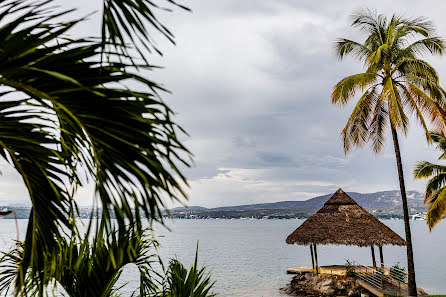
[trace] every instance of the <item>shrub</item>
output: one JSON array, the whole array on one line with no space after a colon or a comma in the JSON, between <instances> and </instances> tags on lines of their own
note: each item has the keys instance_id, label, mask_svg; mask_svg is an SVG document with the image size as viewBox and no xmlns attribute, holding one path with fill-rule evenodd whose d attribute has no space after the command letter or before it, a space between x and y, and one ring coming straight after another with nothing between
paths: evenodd
<instances>
[{"instance_id":1,"label":"shrub","mask_svg":"<svg viewBox=\"0 0 446 297\"><path fill-rule=\"evenodd\" d=\"M355 273L355 267L353 261L352 261L348 259L344 260L346 261L345 265L346 271L346 276L353 276L357 275Z\"/></svg>"},{"instance_id":2,"label":"shrub","mask_svg":"<svg viewBox=\"0 0 446 297\"><path fill-rule=\"evenodd\" d=\"M400 266L400 262L398 262L390 268L390 274L392 278L402 282L407 282L407 275L406 268L402 266Z\"/></svg>"}]
</instances>

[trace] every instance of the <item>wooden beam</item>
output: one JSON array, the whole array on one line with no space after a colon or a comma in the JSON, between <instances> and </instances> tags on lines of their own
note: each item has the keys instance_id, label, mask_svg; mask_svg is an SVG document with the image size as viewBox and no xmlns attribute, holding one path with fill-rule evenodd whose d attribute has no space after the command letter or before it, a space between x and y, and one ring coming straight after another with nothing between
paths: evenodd
<instances>
[{"instance_id":1,"label":"wooden beam","mask_svg":"<svg viewBox=\"0 0 446 297\"><path fill-rule=\"evenodd\" d=\"M316 266L316 274L319 274L319 267L318 262L317 251L317 247L316 249L317 245L315 244L313 245L315 258Z\"/></svg>"},{"instance_id":2,"label":"wooden beam","mask_svg":"<svg viewBox=\"0 0 446 297\"><path fill-rule=\"evenodd\" d=\"M376 261L375 256L374 247L375 246L371 245L372 261L373 267L376 268Z\"/></svg>"},{"instance_id":3,"label":"wooden beam","mask_svg":"<svg viewBox=\"0 0 446 297\"><path fill-rule=\"evenodd\" d=\"M379 250L380 256L381 267L384 268L384 264L383 251L382 246L379 246Z\"/></svg>"},{"instance_id":4,"label":"wooden beam","mask_svg":"<svg viewBox=\"0 0 446 297\"><path fill-rule=\"evenodd\" d=\"M312 266L314 272L315 265L313 251L313 244L311 244L310 247L311 254Z\"/></svg>"}]
</instances>

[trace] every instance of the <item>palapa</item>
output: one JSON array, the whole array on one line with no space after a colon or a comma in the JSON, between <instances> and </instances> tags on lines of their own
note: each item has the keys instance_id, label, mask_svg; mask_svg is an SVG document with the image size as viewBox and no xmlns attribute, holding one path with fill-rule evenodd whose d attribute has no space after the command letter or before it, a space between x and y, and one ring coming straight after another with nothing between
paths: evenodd
<instances>
[{"instance_id":1,"label":"palapa","mask_svg":"<svg viewBox=\"0 0 446 297\"><path fill-rule=\"evenodd\" d=\"M292 233L286 238L286 243L291 244L305 245L318 244L326 245L330 244L337 245L377 246L381 247L384 245L406 245L406 241L388 227L359 205L341 189L338 189L330 199L326 202L322 208L309 218Z\"/></svg>"}]
</instances>

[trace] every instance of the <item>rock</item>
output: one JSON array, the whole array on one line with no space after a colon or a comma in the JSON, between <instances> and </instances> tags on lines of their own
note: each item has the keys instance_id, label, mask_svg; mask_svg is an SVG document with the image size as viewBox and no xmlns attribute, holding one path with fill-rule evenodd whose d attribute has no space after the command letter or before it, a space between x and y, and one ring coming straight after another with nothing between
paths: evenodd
<instances>
[{"instance_id":1,"label":"rock","mask_svg":"<svg viewBox=\"0 0 446 297\"><path fill-rule=\"evenodd\" d=\"M286 291L289 294L296 296L347 296L353 297L360 296L362 289L356 282L356 278L352 277L324 274L315 275L312 273L306 273L301 275L296 275L288 286L282 291Z\"/></svg>"},{"instance_id":2,"label":"rock","mask_svg":"<svg viewBox=\"0 0 446 297\"><path fill-rule=\"evenodd\" d=\"M333 295L335 293L335 289L330 286L323 286L319 288L318 292L324 295Z\"/></svg>"},{"instance_id":3,"label":"rock","mask_svg":"<svg viewBox=\"0 0 446 297\"><path fill-rule=\"evenodd\" d=\"M323 280L320 284L321 287L330 286L333 282L333 280L328 278L328 279Z\"/></svg>"},{"instance_id":4,"label":"rock","mask_svg":"<svg viewBox=\"0 0 446 297\"><path fill-rule=\"evenodd\" d=\"M285 294L292 296L298 296L294 294L292 289L291 284L288 284L286 287L282 288L279 289L279 291Z\"/></svg>"},{"instance_id":5,"label":"rock","mask_svg":"<svg viewBox=\"0 0 446 297\"><path fill-rule=\"evenodd\" d=\"M417 291L418 295L422 295L425 296L430 295L428 293L421 288L417 288Z\"/></svg>"}]
</instances>

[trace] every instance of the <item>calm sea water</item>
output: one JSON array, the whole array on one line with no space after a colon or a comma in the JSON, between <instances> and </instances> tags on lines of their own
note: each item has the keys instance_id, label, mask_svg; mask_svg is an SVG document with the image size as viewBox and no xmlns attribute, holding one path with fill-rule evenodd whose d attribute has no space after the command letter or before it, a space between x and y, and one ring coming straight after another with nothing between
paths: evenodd
<instances>
[{"instance_id":1,"label":"calm sea water","mask_svg":"<svg viewBox=\"0 0 446 297\"><path fill-rule=\"evenodd\" d=\"M279 288L284 287L292 278L285 273L287 267L312 265L308 247L285 244L285 238L304 221L302 220L174 220L167 223L171 232L160 226L156 227L156 235L162 246L161 251L163 258L175 257L188 266L194 259L196 245L199 240L199 262L212 269L212 276L216 281L215 290L221 297L263 297L274 297L281 296ZM433 294L446 293L446 258L445 254L446 242L446 221L441 222L430 234L424 221L411 221L414 245L416 270L418 286ZM371 264L370 248L365 248L342 246L318 246L318 256L320 265L337 264L344 264L346 258L364 264ZM0 220L0 249L4 250L12 245L12 240L16 237L14 220ZM384 246L385 265L392 265L398 262L406 266L404 247ZM124 290L123 295L137 285L138 277L135 267L129 267L123 272L122 281L130 283ZM404 238L403 220L382 221ZM19 222L21 238L25 233L26 219Z\"/></svg>"}]
</instances>

